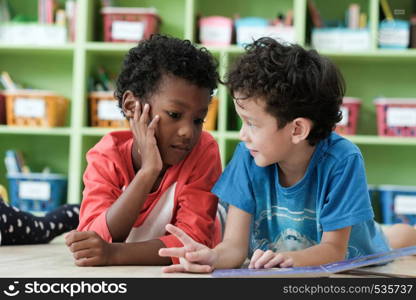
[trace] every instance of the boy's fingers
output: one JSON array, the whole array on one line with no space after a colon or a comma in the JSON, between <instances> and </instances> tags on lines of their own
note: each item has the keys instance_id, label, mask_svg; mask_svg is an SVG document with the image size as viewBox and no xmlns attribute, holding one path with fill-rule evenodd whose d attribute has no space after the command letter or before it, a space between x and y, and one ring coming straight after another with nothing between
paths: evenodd
<instances>
[{"instance_id":1,"label":"boy's fingers","mask_svg":"<svg viewBox=\"0 0 416 300\"><path fill-rule=\"evenodd\" d=\"M98 258L96 257L91 257L89 258L83 258L75 260L75 263L76 265L81 267L86 266L93 266L98 265Z\"/></svg>"},{"instance_id":2,"label":"boy's fingers","mask_svg":"<svg viewBox=\"0 0 416 300\"><path fill-rule=\"evenodd\" d=\"M154 142L154 143L157 147L157 141L156 143L155 135L156 127L160 118L157 114L150 123L147 130L146 135L147 133L147 139Z\"/></svg>"},{"instance_id":3,"label":"boy's fingers","mask_svg":"<svg viewBox=\"0 0 416 300\"><path fill-rule=\"evenodd\" d=\"M149 104L146 103L144 106L143 111L141 115L139 121L140 119L140 123L144 126L146 126L148 124L149 116L149 108L150 108Z\"/></svg>"},{"instance_id":4,"label":"boy's fingers","mask_svg":"<svg viewBox=\"0 0 416 300\"><path fill-rule=\"evenodd\" d=\"M205 265L189 264L185 267L184 265L178 264L174 264L176 265L172 265L165 267L163 267L162 270L165 273L176 273L181 272L200 273L207 273L212 272L212 270L211 266Z\"/></svg>"},{"instance_id":5,"label":"boy's fingers","mask_svg":"<svg viewBox=\"0 0 416 300\"><path fill-rule=\"evenodd\" d=\"M65 243L68 247L70 245L68 241L72 238L73 233L77 231L75 230L71 230L71 231L64 234Z\"/></svg>"},{"instance_id":6,"label":"boy's fingers","mask_svg":"<svg viewBox=\"0 0 416 300\"><path fill-rule=\"evenodd\" d=\"M187 272L198 273L207 273L212 272L212 267L208 265L190 264L189 264L186 269Z\"/></svg>"},{"instance_id":7,"label":"boy's fingers","mask_svg":"<svg viewBox=\"0 0 416 300\"><path fill-rule=\"evenodd\" d=\"M159 249L159 256L166 257L184 257L184 256L186 252L184 248L182 247L178 248L163 248Z\"/></svg>"},{"instance_id":8,"label":"boy's fingers","mask_svg":"<svg viewBox=\"0 0 416 300\"><path fill-rule=\"evenodd\" d=\"M141 110L141 106L139 101L136 101L134 112L134 121L136 121L136 123L139 119L140 114Z\"/></svg>"},{"instance_id":9,"label":"boy's fingers","mask_svg":"<svg viewBox=\"0 0 416 300\"><path fill-rule=\"evenodd\" d=\"M195 241L187 235L184 231L177 227L171 224L167 224L166 227L165 227L167 231L175 236L181 241L184 246L189 246L195 243Z\"/></svg>"},{"instance_id":10,"label":"boy's fingers","mask_svg":"<svg viewBox=\"0 0 416 300\"><path fill-rule=\"evenodd\" d=\"M82 241L73 242L69 247L69 248L71 252L75 252L88 249L92 247L89 246L89 243L84 240Z\"/></svg>"},{"instance_id":11,"label":"boy's fingers","mask_svg":"<svg viewBox=\"0 0 416 300\"><path fill-rule=\"evenodd\" d=\"M188 261L193 262L202 261L206 261L209 259L210 255L210 249L206 248L199 250L185 253L185 257Z\"/></svg>"},{"instance_id":12,"label":"boy's fingers","mask_svg":"<svg viewBox=\"0 0 416 300\"><path fill-rule=\"evenodd\" d=\"M185 272L185 267L180 264L175 264L173 265L167 266L162 268L162 272L167 273L172 273Z\"/></svg>"},{"instance_id":13,"label":"boy's fingers","mask_svg":"<svg viewBox=\"0 0 416 300\"><path fill-rule=\"evenodd\" d=\"M135 133L135 129L134 131L135 126L135 122L134 118L131 118L128 120L130 124L131 129L132 127L133 133Z\"/></svg>"},{"instance_id":14,"label":"boy's fingers","mask_svg":"<svg viewBox=\"0 0 416 300\"><path fill-rule=\"evenodd\" d=\"M265 268L271 268L275 266L281 265L281 263L285 261L285 258L280 254L276 255L275 256L275 257L269 261L269 262L264 265Z\"/></svg>"},{"instance_id":15,"label":"boy's fingers","mask_svg":"<svg viewBox=\"0 0 416 300\"><path fill-rule=\"evenodd\" d=\"M88 236L89 237L85 239L81 239L73 242L68 246L71 252L74 252L86 249L93 248L97 248L97 239L93 239Z\"/></svg>"},{"instance_id":16,"label":"boy's fingers","mask_svg":"<svg viewBox=\"0 0 416 300\"><path fill-rule=\"evenodd\" d=\"M90 237L90 233L88 232L81 232L74 230L67 234L65 238L66 240L65 242L67 246L69 246L75 242L77 242L83 240L84 240Z\"/></svg>"},{"instance_id":17,"label":"boy's fingers","mask_svg":"<svg viewBox=\"0 0 416 300\"><path fill-rule=\"evenodd\" d=\"M76 232L76 230L72 230L68 232L63 235L64 238L67 239L67 237L73 233L74 232Z\"/></svg>"},{"instance_id":18,"label":"boy's fingers","mask_svg":"<svg viewBox=\"0 0 416 300\"><path fill-rule=\"evenodd\" d=\"M255 268L261 268L272 259L274 258L275 254L273 251L269 250L268 250L255 262L254 267Z\"/></svg>"},{"instance_id":19,"label":"boy's fingers","mask_svg":"<svg viewBox=\"0 0 416 300\"><path fill-rule=\"evenodd\" d=\"M254 266L257 260L263 255L264 251L260 249L257 249L253 254L249 264L248 268L254 268Z\"/></svg>"},{"instance_id":20,"label":"boy's fingers","mask_svg":"<svg viewBox=\"0 0 416 300\"><path fill-rule=\"evenodd\" d=\"M286 258L280 265L280 267L284 268L293 267L293 265L294 263L292 258Z\"/></svg>"},{"instance_id":21,"label":"boy's fingers","mask_svg":"<svg viewBox=\"0 0 416 300\"><path fill-rule=\"evenodd\" d=\"M158 123L159 119L160 119L159 115L156 115L152 120L149 125L148 128L150 130L154 132Z\"/></svg>"},{"instance_id":22,"label":"boy's fingers","mask_svg":"<svg viewBox=\"0 0 416 300\"><path fill-rule=\"evenodd\" d=\"M73 256L75 260L79 260L79 259L91 257L93 256L92 253L93 253L92 249L84 249L79 251L73 252Z\"/></svg>"}]
</instances>

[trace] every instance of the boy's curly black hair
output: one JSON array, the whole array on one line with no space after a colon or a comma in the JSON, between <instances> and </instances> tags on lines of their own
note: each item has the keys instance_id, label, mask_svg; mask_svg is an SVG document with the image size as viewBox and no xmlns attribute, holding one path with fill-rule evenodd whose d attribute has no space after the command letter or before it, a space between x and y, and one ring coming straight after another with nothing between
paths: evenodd
<instances>
[{"instance_id":1,"label":"boy's curly black hair","mask_svg":"<svg viewBox=\"0 0 416 300\"><path fill-rule=\"evenodd\" d=\"M226 83L234 97L235 92L241 93L247 98L253 97L265 100L266 110L277 119L278 129L282 128L289 122L299 117L309 118L314 124L307 139L310 145L314 145L329 135L341 118L340 106L345 92L345 82L338 68L328 59L319 55L315 50L306 50L297 45L284 45L271 38L261 38L246 46L246 53L239 58L233 66L227 76Z\"/></svg>"},{"instance_id":2,"label":"boy's curly black hair","mask_svg":"<svg viewBox=\"0 0 416 300\"><path fill-rule=\"evenodd\" d=\"M132 91L135 96L147 100L152 94L158 90L162 75L173 75L187 80L191 83L203 88L208 88L211 93L216 89L219 81L219 76L217 72L217 62L205 47L198 49L188 40L182 40L164 35L154 34L149 39L139 42L137 46L132 48L125 57L122 69L118 77L116 85L115 96L118 100L120 109L122 108L123 94L128 90Z\"/></svg>"}]
</instances>

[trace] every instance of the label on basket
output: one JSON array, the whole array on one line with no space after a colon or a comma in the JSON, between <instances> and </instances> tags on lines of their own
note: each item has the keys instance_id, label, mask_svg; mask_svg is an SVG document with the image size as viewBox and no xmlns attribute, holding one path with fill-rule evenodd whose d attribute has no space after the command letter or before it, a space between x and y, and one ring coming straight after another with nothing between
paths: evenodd
<instances>
[{"instance_id":1,"label":"label on basket","mask_svg":"<svg viewBox=\"0 0 416 300\"><path fill-rule=\"evenodd\" d=\"M348 125L349 117L349 111L348 107L342 106L341 106L340 110L342 113L342 118L340 122L337 124L341 126L346 126Z\"/></svg>"},{"instance_id":2,"label":"label on basket","mask_svg":"<svg viewBox=\"0 0 416 300\"><path fill-rule=\"evenodd\" d=\"M51 188L50 183L46 182L34 181L23 181L19 182L19 198L24 199L42 200L47 201L50 199L51 193Z\"/></svg>"},{"instance_id":3,"label":"label on basket","mask_svg":"<svg viewBox=\"0 0 416 300\"><path fill-rule=\"evenodd\" d=\"M200 28L200 40L207 43L213 43L228 44L230 43L231 31L231 26L230 28L225 26L204 26Z\"/></svg>"},{"instance_id":4,"label":"label on basket","mask_svg":"<svg viewBox=\"0 0 416 300\"><path fill-rule=\"evenodd\" d=\"M98 119L105 120L124 120L125 118L122 114L119 107L118 106L118 102L115 100L101 100L99 101L98 102L97 109L97 113Z\"/></svg>"},{"instance_id":5,"label":"label on basket","mask_svg":"<svg viewBox=\"0 0 416 300\"><path fill-rule=\"evenodd\" d=\"M387 109L387 126L389 127L402 126L416 126L416 108L407 108L391 107Z\"/></svg>"},{"instance_id":6,"label":"label on basket","mask_svg":"<svg viewBox=\"0 0 416 300\"><path fill-rule=\"evenodd\" d=\"M45 117L46 107L44 99L40 98L39 99L35 98L16 98L14 102L14 115L17 117L26 117L43 118Z\"/></svg>"},{"instance_id":7,"label":"label on basket","mask_svg":"<svg viewBox=\"0 0 416 300\"><path fill-rule=\"evenodd\" d=\"M407 215L412 214L416 214L416 194L415 196L407 195L397 195L394 199L394 212L397 214L403 214Z\"/></svg>"},{"instance_id":8,"label":"label on basket","mask_svg":"<svg viewBox=\"0 0 416 300\"><path fill-rule=\"evenodd\" d=\"M113 21L111 31L112 39L117 40L139 40L143 38L144 32L144 22L140 22L120 21Z\"/></svg>"}]
</instances>

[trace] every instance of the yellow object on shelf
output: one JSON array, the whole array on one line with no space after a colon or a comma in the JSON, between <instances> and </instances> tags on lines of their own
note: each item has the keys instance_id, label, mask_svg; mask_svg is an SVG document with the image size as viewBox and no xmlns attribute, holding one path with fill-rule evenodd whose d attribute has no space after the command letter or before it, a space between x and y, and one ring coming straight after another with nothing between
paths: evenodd
<instances>
[{"instance_id":1,"label":"yellow object on shelf","mask_svg":"<svg viewBox=\"0 0 416 300\"><path fill-rule=\"evenodd\" d=\"M2 198L3 199L5 203L9 203L7 191L4 186L0 185L0 198Z\"/></svg>"},{"instance_id":2,"label":"yellow object on shelf","mask_svg":"<svg viewBox=\"0 0 416 300\"><path fill-rule=\"evenodd\" d=\"M216 124L218 107L218 103L219 101L217 97L213 97L208 109L208 112L203 126L203 130L210 131L216 130Z\"/></svg>"},{"instance_id":3,"label":"yellow object on shelf","mask_svg":"<svg viewBox=\"0 0 416 300\"><path fill-rule=\"evenodd\" d=\"M388 0L381 0L380 2L383 12L384 13L387 20L390 21L394 20L393 14L391 9L387 1Z\"/></svg>"}]
</instances>

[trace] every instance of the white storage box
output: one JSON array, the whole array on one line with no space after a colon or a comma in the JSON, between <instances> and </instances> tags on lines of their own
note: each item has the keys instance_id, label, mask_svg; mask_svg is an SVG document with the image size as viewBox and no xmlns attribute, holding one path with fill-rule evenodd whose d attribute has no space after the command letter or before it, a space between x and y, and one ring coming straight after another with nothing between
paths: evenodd
<instances>
[{"instance_id":1,"label":"white storage box","mask_svg":"<svg viewBox=\"0 0 416 300\"><path fill-rule=\"evenodd\" d=\"M42 24L21 24L8 23L0 25L0 43L8 44L31 45L59 45L67 43L67 31L65 26Z\"/></svg>"},{"instance_id":2,"label":"white storage box","mask_svg":"<svg viewBox=\"0 0 416 300\"><path fill-rule=\"evenodd\" d=\"M336 28L317 28L312 30L312 45L315 49L319 50L328 51L363 51L370 50L370 33L368 29L358 29Z\"/></svg>"}]
</instances>

